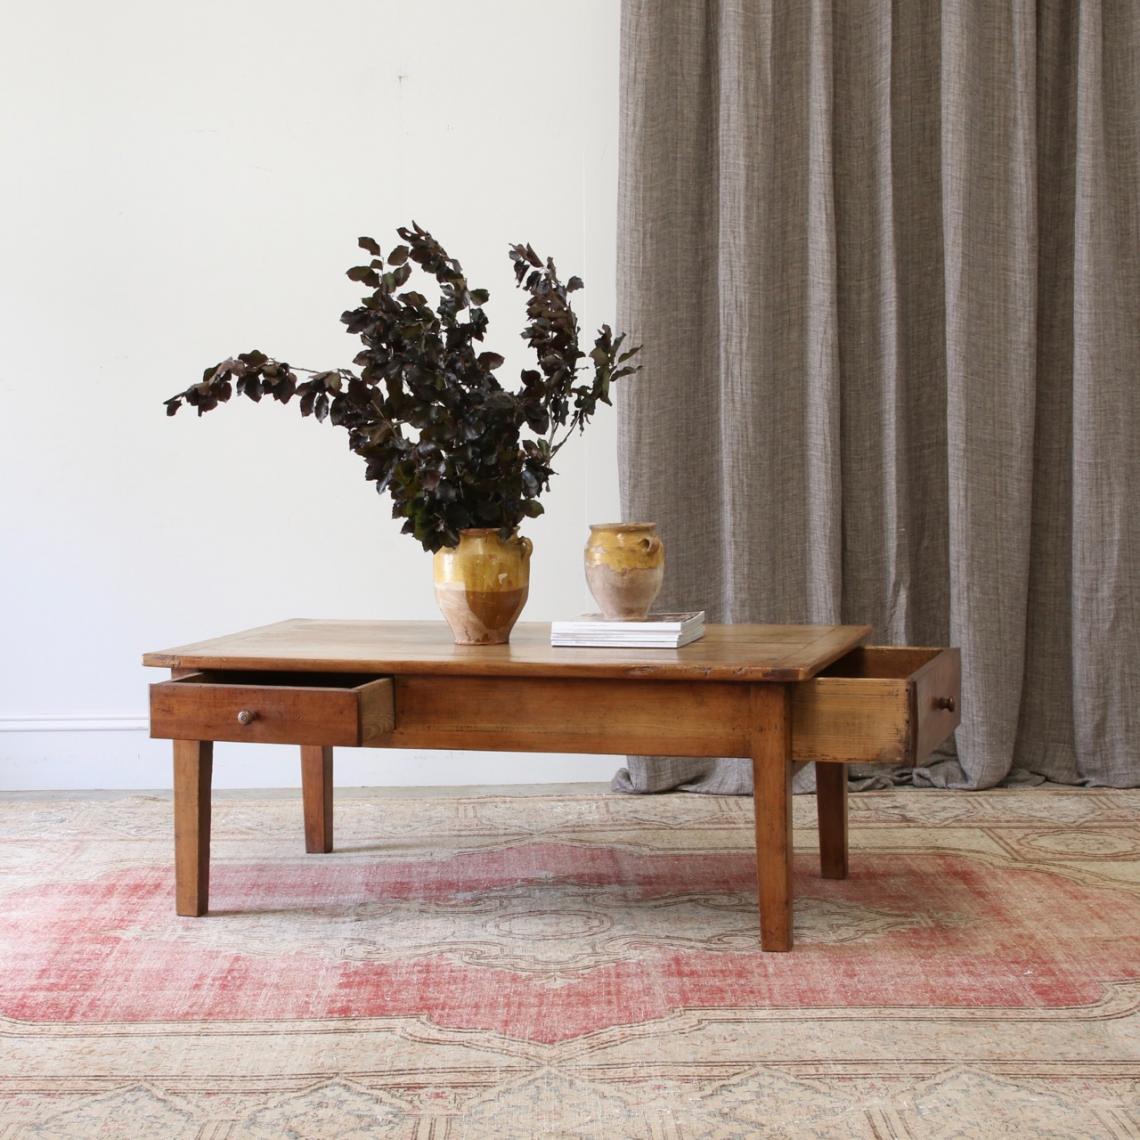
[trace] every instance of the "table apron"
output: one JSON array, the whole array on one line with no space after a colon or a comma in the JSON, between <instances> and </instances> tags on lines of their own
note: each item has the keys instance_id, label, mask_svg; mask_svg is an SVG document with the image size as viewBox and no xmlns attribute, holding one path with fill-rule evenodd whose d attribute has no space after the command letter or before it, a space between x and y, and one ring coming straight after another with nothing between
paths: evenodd
<instances>
[{"instance_id":1,"label":"table apron","mask_svg":"<svg viewBox=\"0 0 1140 1140\"><path fill-rule=\"evenodd\" d=\"M547 678L509 678L423 675L394 677L395 730L371 741L370 747L593 753L639 753L690 756L749 756L750 741L749 683Z\"/></svg>"}]
</instances>

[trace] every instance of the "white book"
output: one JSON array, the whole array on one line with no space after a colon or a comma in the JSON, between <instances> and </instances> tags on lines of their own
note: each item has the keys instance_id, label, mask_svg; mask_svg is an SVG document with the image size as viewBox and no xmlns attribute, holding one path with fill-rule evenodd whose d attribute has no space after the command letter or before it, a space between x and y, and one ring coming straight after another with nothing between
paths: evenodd
<instances>
[{"instance_id":1,"label":"white book","mask_svg":"<svg viewBox=\"0 0 1140 1140\"><path fill-rule=\"evenodd\" d=\"M645 621L610 621L598 615L587 615L578 620L554 622L551 628L551 645L559 647L620 648L679 648L701 638L705 632L704 611L684 613L651 614Z\"/></svg>"},{"instance_id":2,"label":"white book","mask_svg":"<svg viewBox=\"0 0 1140 1140\"><path fill-rule=\"evenodd\" d=\"M604 648L655 649L678 649L703 638L705 630L701 628L684 635L678 635L674 640L666 641L602 640L585 636L574 638L552 638L551 643L552 647Z\"/></svg>"},{"instance_id":3,"label":"white book","mask_svg":"<svg viewBox=\"0 0 1140 1140\"><path fill-rule=\"evenodd\" d=\"M577 619L553 622L551 628L552 635L591 633L620 635L641 634L649 636L661 634L679 634L697 626L704 626L705 611L690 612L650 614L644 621L632 621L610 620L599 614L589 614Z\"/></svg>"}]
</instances>

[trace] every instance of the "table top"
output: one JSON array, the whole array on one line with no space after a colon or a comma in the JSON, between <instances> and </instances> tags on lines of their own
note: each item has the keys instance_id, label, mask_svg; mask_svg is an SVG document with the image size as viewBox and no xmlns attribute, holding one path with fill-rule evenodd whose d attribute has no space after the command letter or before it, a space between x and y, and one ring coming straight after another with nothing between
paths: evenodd
<instances>
[{"instance_id":1,"label":"table top","mask_svg":"<svg viewBox=\"0 0 1140 1140\"><path fill-rule=\"evenodd\" d=\"M143 665L171 668L302 671L432 675L630 678L666 680L771 681L784 682L808 679L867 639L872 627L861 625L709 625L703 638L679 649L551 647L549 624L519 623L512 632L510 644L493 646L456 646L444 622L373 621L293 619L184 646L144 654Z\"/></svg>"}]
</instances>

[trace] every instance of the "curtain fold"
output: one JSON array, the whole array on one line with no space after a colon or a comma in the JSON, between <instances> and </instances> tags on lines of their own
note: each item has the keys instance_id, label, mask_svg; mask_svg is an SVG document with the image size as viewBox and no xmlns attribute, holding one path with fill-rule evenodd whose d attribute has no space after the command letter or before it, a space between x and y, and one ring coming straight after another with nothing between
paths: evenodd
<instances>
[{"instance_id":1,"label":"curtain fold","mask_svg":"<svg viewBox=\"0 0 1140 1140\"><path fill-rule=\"evenodd\" d=\"M1140 783L1140 44L1140 7L1124 3L936 0L623 2L618 268L619 321L643 347L641 376L619 390L621 492L626 517L656 520L668 549L663 606L705 609L716 621L872 622L880 642L963 647L963 718L957 741L915 771L884 778L979 788L1016 778L1128 786ZM620 790L750 791L748 765L736 760L634 758L614 780Z\"/></svg>"}]
</instances>

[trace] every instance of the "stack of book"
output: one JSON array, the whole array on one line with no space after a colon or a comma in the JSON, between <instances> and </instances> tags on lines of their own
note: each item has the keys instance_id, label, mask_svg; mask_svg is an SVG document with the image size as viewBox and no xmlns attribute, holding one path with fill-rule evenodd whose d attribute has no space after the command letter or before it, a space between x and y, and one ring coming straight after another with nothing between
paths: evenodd
<instances>
[{"instance_id":1,"label":"stack of book","mask_svg":"<svg viewBox=\"0 0 1140 1140\"><path fill-rule=\"evenodd\" d=\"M551 628L551 645L556 647L627 648L678 648L701 638L705 631L705 611L666 613L651 614L643 621L608 620L600 615L586 615L578 620L553 622Z\"/></svg>"}]
</instances>

